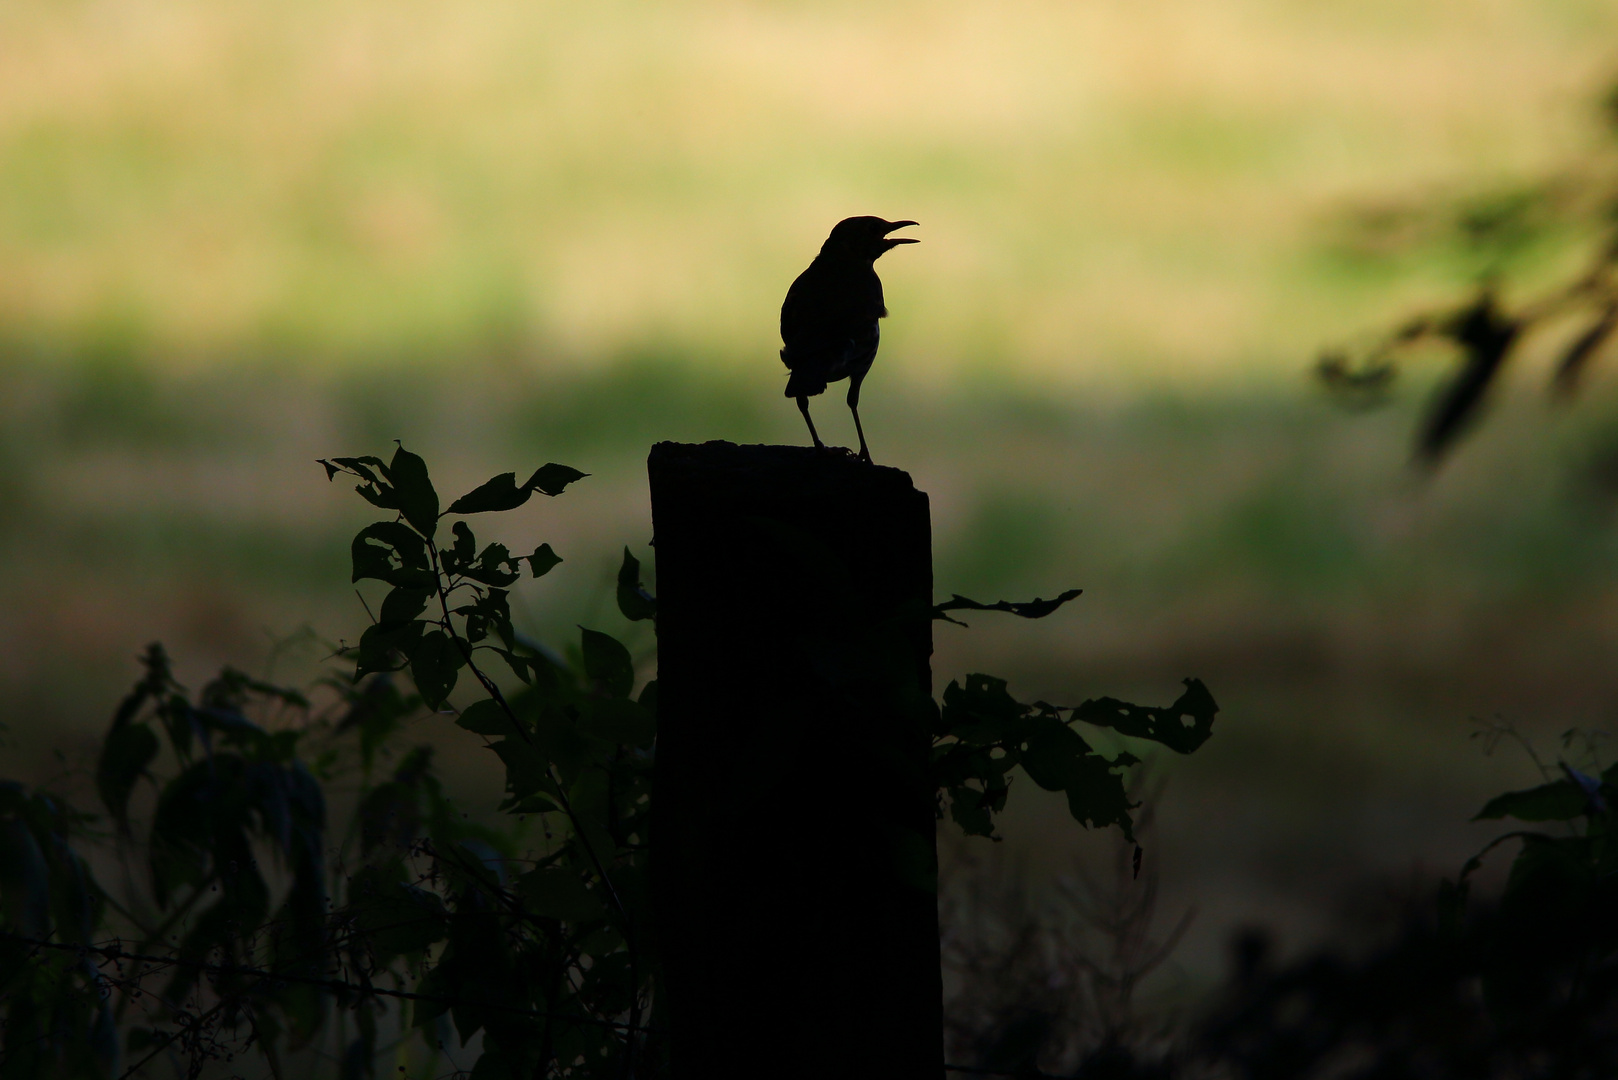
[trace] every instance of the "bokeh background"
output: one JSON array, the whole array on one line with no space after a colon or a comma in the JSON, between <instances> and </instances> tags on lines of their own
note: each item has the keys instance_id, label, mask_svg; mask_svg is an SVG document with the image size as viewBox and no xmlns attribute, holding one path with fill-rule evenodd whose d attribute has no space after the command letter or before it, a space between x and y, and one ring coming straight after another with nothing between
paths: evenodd
<instances>
[{"instance_id":1,"label":"bokeh background","mask_svg":"<svg viewBox=\"0 0 1618 1080\"><path fill-rule=\"evenodd\" d=\"M1480 268L1465 250L1404 223L1406 211L1589 169L1613 148L1599 105L1618 68L1618 7L1598 0L683 0L323 0L15 0L0 5L0 674L6 774L40 780L83 763L147 640L164 640L193 684L221 662L302 679L366 621L347 580L347 542L369 509L314 463L328 454L386 454L395 438L429 457L446 492L556 459L593 475L509 526L512 546L549 540L568 561L516 605L527 630L557 642L583 622L650 644L612 610L610 584L623 544L650 558L644 455L654 440L804 441L776 354L779 299L837 218L862 212L920 220L920 243L881 262L892 315L863 411L877 461L907 469L933 498L937 588L994 600L1083 586L1084 598L1042 624L938 627L937 682L978 668L1009 676L1018 695L1071 702L1105 693L1166 704L1189 674L1205 679L1225 709L1212 742L1193 758L1159 763L1166 784L1151 852L1170 907L1199 910L1171 975L1207 978L1233 926L1268 923L1295 949L1317 940L1374 889L1451 871L1494 830L1466 822L1486 794L1539 779L1527 757L1470 740L1475 721L1516 723L1554 760L1560 731L1609 723L1618 704L1618 531L1597 467L1618 432L1618 400L1601 377L1574 405L1551 409L1540 390L1546 350L1530 349L1481 430L1435 474L1409 468L1410 431L1444 356L1410 368L1383 410L1345 411L1310 376L1315 355L1465 292ZM1038 793L1016 792L1003 848L1037 885L1095 844ZM496 763L474 747L428 729L472 809L486 811ZM1513 288L1551 278L1581 254L1577 234L1537 244L1514 266ZM816 409L833 442L854 436L836 389Z\"/></svg>"}]
</instances>

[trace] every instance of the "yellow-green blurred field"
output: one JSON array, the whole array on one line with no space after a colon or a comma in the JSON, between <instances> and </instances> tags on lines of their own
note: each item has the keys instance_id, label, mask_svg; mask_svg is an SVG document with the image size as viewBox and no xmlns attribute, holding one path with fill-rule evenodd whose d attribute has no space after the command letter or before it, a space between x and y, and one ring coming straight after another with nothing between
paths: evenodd
<instances>
[{"instance_id":1,"label":"yellow-green blurred field","mask_svg":"<svg viewBox=\"0 0 1618 1080\"><path fill-rule=\"evenodd\" d=\"M768 364L779 293L839 216L862 211L921 220L925 247L894 260L889 279L896 312L883 367L931 380L982 367L1081 382L1155 375L1222 380L1237 367L1289 371L1320 339L1379 314L1388 285L1322 262L1320 233L1349 202L1521 176L1590 142L1589 101L1609 73L1617 12L1598 0L1363 0L1345 5L1282 0L1056 0L824 3L353 0L303 5L251 0L15 0L0 9L0 326L20 341L137 340L170 366L213 365L248 351L316 367L352 358L453 357L482 343L535 349L545 362L590 365L623 352L676 350L711 364Z\"/></svg>"},{"instance_id":2,"label":"yellow-green blurred field","mask_svg":"<svg viewBox=\"0 0 1618 1080\"><path fill-rule=\"evenodd\" d=\"M1590 462L1609 449L1618 408L1608 380L1570 408L1547 408L1529 355L1484 430L1434 478L1408 469L1408 435L1437 358L1382 412L1354 415L1327 402L1307 374L1316 351L1461 290L1476 267L1441 247L1400 254L1353 244L1352 222L1389 205L1489 191L1610 152L1595 107L1618 65L1618 8L1591 0L1094 0L912 3L338 0L14 0L0 5L0 654L8 774L44 775L50 747L83 754L146 639L164 638L194 681L222 659L255 668L300 627L352 640L365 617L347 584L347 542L367 508L313 464L317 456L383 452L396 437L429 456L446 491L556 459L593 473L565 497L525 511L515 542L549 540L568 561L517 606L532 631L556 639L578 621L620 630L607 587L622 544L649 556L643 455L656 438L802 441L775 356L779 298L837 218L858 212L919 219L921 243L880 263L893 313L862 409L878 460L908 469L933 497L939 591L1009 596L1083 585L1085 598L1045 624L939 629L938 681L974 665L1011 675L1027 696L1169 698L1183 675L1205 678L1226 709L1213 744L1173 770L1160 839L1167 885L1204 904L1203 954L1237 920L1320 921L1321 898L1368 872L1449 871L1484 834L1463 823L1483 793L1536 779L1516 761L1484 760L1466 738L1466 718L1501 715L1545 734L1609 720L1618 701L1618 533ZM1010 840L1047 865L1069 847L1066 831L1036 808L1016 820ZM853 436L836 388L816 409L834 440ZM1578 255L1576 237L1523 265L1530 281ZM455 765L465 780L484 764L469 750Z\"/></svg>"}]
</instances>

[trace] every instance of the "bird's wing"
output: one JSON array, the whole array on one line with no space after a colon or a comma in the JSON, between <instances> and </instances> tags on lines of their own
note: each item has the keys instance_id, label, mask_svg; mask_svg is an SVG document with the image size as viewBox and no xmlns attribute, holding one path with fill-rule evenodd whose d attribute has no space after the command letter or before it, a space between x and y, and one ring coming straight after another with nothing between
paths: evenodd
<instances>
[{"instance_id":1,"label":"bird's wing","mask_svg":"<svg viewBox=\"0 0 1618 1080\"><path fill-rule=\"evenodd\" d=\"M875 351L878 319L884 315L880 282L873 273L850 275L816 261L794 281L782 306L781 319L783 358L789 369L806 362L831 369L845 367L856 354Z\"/></svg>"},{"instance_id":2,"label":"bird's wing","mask_svg":"<svg viewBox=\"0 0 1618 1080\"><path fill-rule=\"evenodd\" d=\"M820 264L814 263L793 281L781 308L780 332L784 346L783 357L791 367L794 357L811 355L824 349L823 339L827 336L828 308L833 302L833 283Z\"/></svg>"}]
</instances>

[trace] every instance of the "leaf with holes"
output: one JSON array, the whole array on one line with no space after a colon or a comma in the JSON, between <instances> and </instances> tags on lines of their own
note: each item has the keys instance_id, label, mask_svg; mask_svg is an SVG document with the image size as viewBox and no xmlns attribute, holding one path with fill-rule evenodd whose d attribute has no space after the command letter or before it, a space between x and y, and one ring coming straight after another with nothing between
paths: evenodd
<instances>
[{"instance_id":1,"label":"leaf with holes","mask_svg":"<svg viewBox=\"0 0 1618 1080\"><path fill-rule=\"evenodd\" d=\"M535 472L523 486L526 491L538 490L549 496L558 496L570 484L589 475L567 466L554 463L547 463Z\"/></svg>"},{"instance_id":2,"label":"leaf with holes","mask_svg":"<svg viewBox=\"0 0 1618 1080\"><path fill-rule=\"evenodd\" d=\"M1090 748L1076 732L1057 721L1052 720L1041 726L1025 743L1017 760L1032 781L1047 791L1061 791L1078 782L1083 774L1083 759L1092 752Z\"/></svg>"},{"instance_id":3,"label":"leaf with holes","mask_svg":"<svg viewBox=\"0 0 1618 1080\"><path fill-rule=\"evenodd\" d=\"M376 522L360 531L351 544L353 571L351 580L355 582L367 579L381 580L397 587L433 588L437 580L430 569L425 545L419 536L404 524L397 522Z\"/></svg>"},{"instance_id":4,"label":"leaf with holes","mask_svg":"<svg viewBox=\"0 0 1618 1080\"><path fill-rule=\"evenodd\" d=\"M1087 701L1073 710L1073 718L1096 726L1109 727L1123 735L1151 740L1182 754L1191 753L1209 739L1219 707L1200 679L1185 679L1186 689L1173 704L1165 708L1139 706L1111 698L1103 698Z\"/></svg>"}]
</instances>

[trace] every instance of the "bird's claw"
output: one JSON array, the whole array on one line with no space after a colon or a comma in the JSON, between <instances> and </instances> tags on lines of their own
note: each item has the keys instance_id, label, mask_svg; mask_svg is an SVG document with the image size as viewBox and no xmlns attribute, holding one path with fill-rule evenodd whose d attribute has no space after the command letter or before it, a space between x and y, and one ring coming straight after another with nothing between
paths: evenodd
<instances>
[{"instance_id":1,"label":"bird's claw","mask_svg":"<svg viewBox=\"0 0 1618 1080\"><path fill-rule=\"evenodd\" d=\"M868 452L858 452L849 447L832 446L822 443L813 447L817 452L842 458L850 458L868 464L874 464Z\"/></svg>"}]
</instances>

